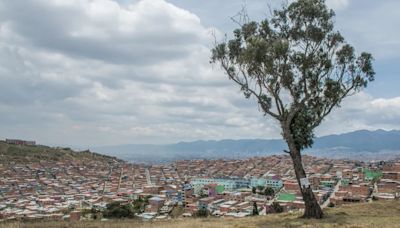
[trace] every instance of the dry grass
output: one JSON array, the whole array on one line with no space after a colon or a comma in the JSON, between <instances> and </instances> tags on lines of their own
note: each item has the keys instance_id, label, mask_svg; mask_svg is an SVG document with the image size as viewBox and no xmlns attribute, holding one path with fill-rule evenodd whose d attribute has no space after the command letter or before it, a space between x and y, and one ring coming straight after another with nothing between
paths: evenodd
<instances>
[{"instance_id":1,"label":"dry grass","mask_svg":"<svg viewBox=\"0 0 400 228\"><path fill-rule=\"evenodd\" d=\"M204 228L219 227L223 228L228 227L244 228L261 227L350 227L354 228L359 227L372 227L376 228L381 227L400 227L400 201L394 201L390 202L378 202L354 205L348 205L336 208L329 208L325 210L326 217L321 220L309 220L299 218L299 213L262 216L254 217L249 217L241 219L227 218L193 219L176 219L168 221L146 222L141 222L134 220L125 220L101 222L80 222L76 223L60 222L17 223L10 223L0 224L0 228L20 228L29 227L40 228L44 227L67 228L124 228L133 227L154 228L158 227L173 228Z\"/></svg>"},{"instance_id":2,"label":"dry grass","mask_svg":"<svg viewBox=\"0 0 400 228\"><path fill-rule=\"evenodd\" d=\"M65 162L74 161L96 161L106 163L111 162L114 160L121 162L123 161L114 157L88 152L90 151L76 152L68 148L54 148L46 146L38 145L34 146L20 145L11 145L0 141L0 164L2 163L9 164L10 162L14 162L18 164L25 164L35 162L39 162L43 160L50 162L56 162L61 161Z\"/></svg>"}]
</instances>

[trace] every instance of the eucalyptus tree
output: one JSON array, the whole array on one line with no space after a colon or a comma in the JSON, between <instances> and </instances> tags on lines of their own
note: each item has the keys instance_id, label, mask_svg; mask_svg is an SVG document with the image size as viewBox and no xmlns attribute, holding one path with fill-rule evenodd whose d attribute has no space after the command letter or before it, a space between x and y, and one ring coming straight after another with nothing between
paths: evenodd
<instances>
[{"instance_id":1,"label":"eucalyptus tree","mask_svg":"<svg viewBox=\"0 0 400 228\"><path fill-rule=\"evenodd\" d=\"M220 65L229 78L238 85L246 98L254 97L264 115L275 119L282 129L282 137L286 141L288 150L284 150L292 159L295 173L305 204L304 218L323 218L323 213L314 195L303 167L301 151L312 146L314 137L314 130L332 110L339 106L343 99L358 92L374 79L375 73L372 66L373 58L371 54L363 52L358 55L354 49L334 27L334 20L335 14L333 10L328 9L324 0L297 0L272 11L266 19L259 22L251 21L246 16L239 24L239 28L234 30L232 38L216 43L212 51L211 62Z\"/></svg>"}]
</instances>

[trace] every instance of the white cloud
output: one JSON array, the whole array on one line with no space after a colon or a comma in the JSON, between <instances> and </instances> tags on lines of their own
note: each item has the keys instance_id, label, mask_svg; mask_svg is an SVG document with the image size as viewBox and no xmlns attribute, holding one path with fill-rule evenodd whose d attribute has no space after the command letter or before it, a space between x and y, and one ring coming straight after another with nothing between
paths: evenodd
<instances>
[{"instance_id":1,"label":"white cloud","mask_svg":"<svg viewBox=\"0 0 400 228\"><path fill-rule=\"evenodd\" d=\"M319 135L325 135L335 133L342 133L356 130L369 129L367 130L386 129L384 130L400 129L400 97L388 98L387 99L381 98L374 98L366 93L362 92L345 100L340 108L334 110L322 124L318 130Z\"/></svg>"},{"instance_id":2,"label":"white cloud","mask_svg":"<svg viewBox=\"0 0 400 228\"><path fill-rule=\"evenodd\" d=\"M23 2L13 1L1 3L1 36L0 46L4 50L0 56L0 78L9 82L0 86L0 113L6 117L1 120L2 124L0 135L4 137L24 137L36 139L44 143L97 144L106 144L134 142L161 142L207 138L230 138L252 136L276 135L271 128L261 128L259 122L262 116L253 110L242 110L235 104L243 104L242 97L238 92L237 88L231 85L224 74L209 64L209 47L212 42L209 28L202 26L197 16L162 0L151 0L135 1L123 8L115 2L106 0L92 1L79 0L69 1L48 1L32 0ZM254 129L246 128L239 136L235 133L240 127L239 120L249 124ZM236 120L235 124L226 124L225 119ZM15 11L22 11L19 15L14 14Z\"/></svg>"},{"instance_id":3,"label":"white cloud","mask_svg":"<svg viewBox=\"0 0 400 228\"><path fill-rule=\"evenodd\" d=\"M42 143L93 145L128 143L158 143L185 140L234 138L280 138L279 126L272 120L263 117L254 101L245 100L238 90L218 68L209 65L210 45L213 40L210 36L210 28L204 26L198 16L162 0L129 1L122 6L111 0L51 0L29 0L23 1L0 1L0 80L7 83L0 83L0 137L19 137L37 140ZM336 112L321 127L320 134L339 132L367 127L372 128L385 127L396 122L400 114L395 110L397 100L378 100L364 94L353 103ZM387 111L386 115L378 115L371 107Z\"/></svg>"},{"instance_id":4,"label":"white cloud","mask_svg":"<svg viewBox=\"0 0 400 228\"><path fill-rule=\"evenodd\" d=\"M328 6L329 7L335 10L341 10L346 8L349 4L349 0L327 0L326 3Z\"/></svg>"}]
</instances>

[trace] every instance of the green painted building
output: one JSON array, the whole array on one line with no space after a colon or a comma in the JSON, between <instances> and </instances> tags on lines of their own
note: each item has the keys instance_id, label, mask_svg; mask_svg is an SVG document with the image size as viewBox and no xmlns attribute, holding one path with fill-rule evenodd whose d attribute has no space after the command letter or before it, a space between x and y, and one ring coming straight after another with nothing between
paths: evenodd
<instances>
[{"instance_id":1,"label":"green painted building","mask_svg":"<svg viewBox=\"0 0 400 228\"><path fill-rule=\"evenodd\" d=\"M217 194L222 194L223 193L225 189L223 185L218 185L217 187L216 185L216 190Z\"/></svg>"},{"instance_id":2,"label":"green painted building","mask_svg":"<svg viewBox=\"0 0 400 228\"><path fill-rule=\"evenodd\" d=\"M320 186L324 187L333 188L335 185L335 181L320 181Z\"/></svg>"},{"instance_id":3,"label":"green painted building","mask_svg":"<svg viewBox=\"0 0 400 228\"><path fill-rule=\"evenodd\" d=\"M288 193L280 193L277 199L279 201L289 201L291 202L296 200L296 195Z\"/></svg>"},{"instance_id":4,"label":"green painted building","mask_svg":"<svg viewBox=\"0 0 400 228\"><path fill-rule=\"evenodd\" d=\"M381 177L382 176L382 172L378 171L372 171L368 169L364 169L363 171L364 173L364 180L365 182L369 182L375 179L377 179Z\"/></svg>"}]
</instances>

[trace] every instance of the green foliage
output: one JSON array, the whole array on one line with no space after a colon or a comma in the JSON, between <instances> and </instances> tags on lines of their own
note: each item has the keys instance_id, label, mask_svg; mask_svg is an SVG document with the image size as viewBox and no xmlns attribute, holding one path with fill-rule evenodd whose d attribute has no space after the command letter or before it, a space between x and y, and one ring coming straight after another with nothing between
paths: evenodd
<instances>
[{"instance_id":1,"label":"green foliage","mask_svg":"<svg viewBox=\"0 0 400 228\"><path fill-rule=\"evenodd\" d=\"M196 216L199 217L208 217L209 213L207 209L203 208L201 208L196 212Z\"/></svg>"},{"instance_id":2,"label":"green foliage","mask_svg":"<svg viewBox=\"0 0 400 228\"><path fill-rule=\"evenodd\" d=\"M273 188L269 187L266 187L264 190L264 195L269 196L274 196L275 192Z\"/></svg>"},{"instance_id":3,"label":"green foliage","mask_svg":"<svg viewBox=\"0 0 400 228\"><path fill-rule=\"evenodd\" d=\"M135 211L134 213L134 207L130 204L122 204L119 202L113 202L109 204L108 203L106 209L103 213L104 217L111 218L134 218Z\"/></svg>"},{"instance_id":4,"label":"green foliage","mask_svg":"<svg viewBox=\"0 0 400 228\"><path fill-rule=\"evenodd\" d=\"M92 161L95 160L101 162L108 162L108 163L113 161L122 162L122 160L117 159L117 158L98 154L90 152L76 152L71 150L67 148L58 148L39 145L32 146L24 145L14 145L8 144L4 142L0 142L0 156L3 159L0 159L0 163L8 163L12 162L23 163L31 162L48 161L55 161L53 162L62 161L78 161L82 162L90 160Z\"/></svg>"},{"instance_id":5,"label":"green foliage","mask_svg":"<svg viewBox=\"0 0 400 228\"><path fill-rule=\"evenodd\" d=\"M144 199L140 198L137 199L132 202L134 211L136 213L140 213L144 212L146 207L149 203L149 198L152 196L146 196Z\"/></svg>"},{"instance_id":6,"label":"green foliage","mask_svg":"<svg viewBox=\"0 0 400 228\"><path fill-rule=\"evenodd\" d=\"M270 116L280 122L286 140L290 139L298 151L313 146L314 130L333 109L339 106L343 99L356 93L373 81L375 73L372 64L373 58L371 54L363 52L359 55L356 55L354 48L346 42L343 36L334 29L334 12L328 9L324 0L297 0L290 4L274 11L270 17L260 22L245 20L241 21L241 27L233 31L233 38L217 44L212 50L211 62L220 64L231 80L238 84L246 98L255 97L263 113Z\"/></svg>"},{"instance_id":7,"label":"green foliage","mask_svg":"<svg viewBox=\"0 0 400 228\"><path fill-rule=\"evenodd\" d=\"M271 206L272 206L272 207L276 213L282 213L283 211L283 207L277 202L273 202Z\"/></svg>"}]
</instances>

